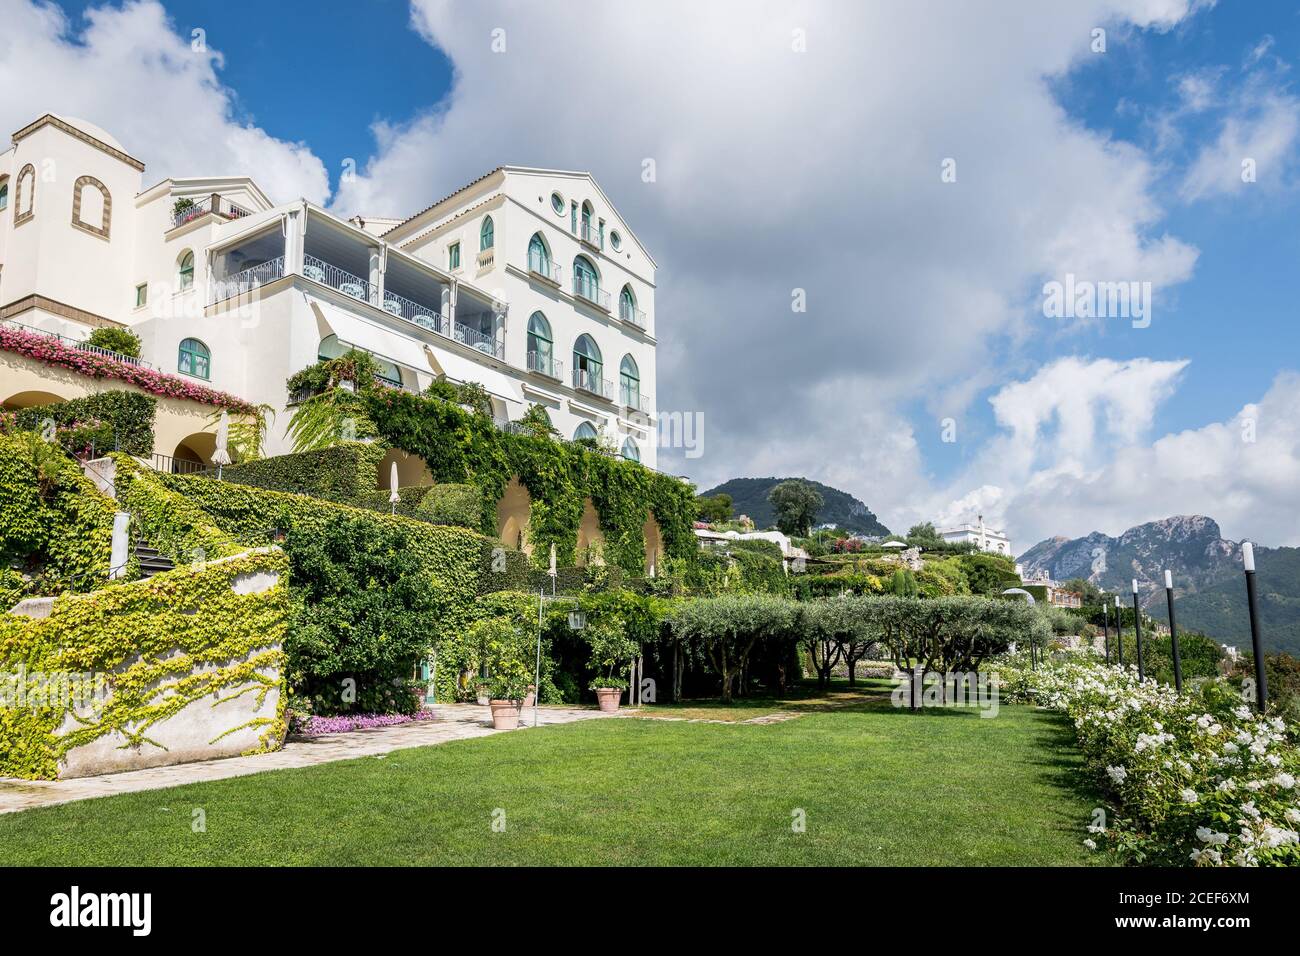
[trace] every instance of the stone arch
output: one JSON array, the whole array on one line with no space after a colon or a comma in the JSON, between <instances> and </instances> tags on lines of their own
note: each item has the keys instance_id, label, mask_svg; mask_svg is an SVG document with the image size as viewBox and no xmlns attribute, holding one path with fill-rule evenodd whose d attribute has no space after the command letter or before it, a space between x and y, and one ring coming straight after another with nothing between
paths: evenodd
<instances>
[{"instance_id":1,"label":"stone arch","mask_svg":"<svg viewBox=\"0 0 1300 956\"><path fill-rule=\"evenodd\" d=\"M507 485L497 505L497 535L506 548L519 549L530 556L534 548L528 538L527 532L531 509L531 494L515 475Z\"/></svg>"},{"instance_id":2,"label":"stone arch","mask_svg":"<svg viewBox=\"0 0 1300 956\"><path fill-rule=\"evenodd\" d=\"M589 562L594 565L604 564L603 554L605 542L599 523L599 519L592 498L584 498L583 514L579 525L576 552L576 565L585 567Z\"/></svg>"},{"instance_id":3,"label":"stone arch","mask_svg":"<svg viewBox=\"0 0 1300 956\"><path fill-rule=\"evenodd\" d=\"M185 437L177 444L172 454L174 461L172 471L192 470L192 465L206 467L212 464L212 457L216 449L216 435L211 432L196 432Z\"/></svg>"},{"instance_id":4,"label":"stone arch","mask_svg":"<svg viewBox=\"0 0 1300 956\"><path fill-rule=\"evenodd\" d=\"M653 511L649 511L643 529L643 533L645 544L645 571L648 576L653 566L656 570L656 574L662 562L663 550L661 530Z\"/></svg>"},{"instance_id":5,"label":"stone arch","mask_svg":"<svg viewBox=\"0 0 1300 956\"><path fill-rule=\"evenodd\" d=\"M16 410L68 401L68 398L51 392L35 390L29 390L16 393L3 401L0 405L5 409Z\"/></svg>"},{"instance_id":6,"label":"stone arch","mask_svg":"<svg viewBox=\"0 0 1300 956\"><path fill-rule=\"evenodd\" d=\"M34 201L36 182L35 167L29 163L20 170L15 181L15 194L13 202L14 210L14 227L32 219L34 215Z\"/></svg>"},{"instance_id":7,"label":"stone arch","mask_svg":"<svg viewBox=\"0 0 1300 956\"><path fill-rule=\"evenodd\" d=\"M72 213L72 226L105 239L110 239L112 203L110 192L103 183L93 176L84 175L75 180ZM92 187L98 191L102 200L98 225L84 220L81 215L83 208L83 193L86 186Z\"/></svg>"},{"instance_id":8,"label":"stone arch","mask_svg":"<svg viewBox=\"0 0 1300 956\"><path fill-rule=\"evenodd\" d=\"M399 488L432 485L434 482L426 461L420 456L411 454L396 448L389 448L377 467L376 482L376 490L390 491L391 467L395 461L398 467L398 478Z\"/></svg>"}]
</instances>

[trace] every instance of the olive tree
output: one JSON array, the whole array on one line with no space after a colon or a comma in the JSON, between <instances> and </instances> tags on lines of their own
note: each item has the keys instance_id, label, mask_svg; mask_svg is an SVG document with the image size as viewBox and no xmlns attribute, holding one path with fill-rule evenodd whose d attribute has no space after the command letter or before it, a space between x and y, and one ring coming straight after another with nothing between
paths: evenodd
<instances>
[{"instance_id":1,"label":"olive tree","mask_svg":"<svg viewBox=\"0 0 1300 956\"><path fill-rule=\"evenodd\" d=\"M747 660L756 643L761 640L782 641L793 640L797 616L795 603L769 594L755 593L704 598L682 602L674 611L670 620L672 630L679 639L701 649L721 677L721 695L724 702L730 702L737 677L743 677Z\"/></svg>"}]
</instances>

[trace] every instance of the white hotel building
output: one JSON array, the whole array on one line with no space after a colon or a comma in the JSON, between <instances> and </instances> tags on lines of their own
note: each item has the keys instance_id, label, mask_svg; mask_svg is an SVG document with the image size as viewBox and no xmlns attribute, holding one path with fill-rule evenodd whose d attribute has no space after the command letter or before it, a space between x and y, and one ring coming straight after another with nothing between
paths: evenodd
<instances>
[{"instance_id":1,"label":"white hotel building","mask_svg":"<svg viewBox=\"0 0 1300 956\"><path fill-rule=\"evenodd\" d=\"M374 354L392 385L420 392L436 379L482 384L492 396L495 418L503 427L540 403L564 438L600 436L626 456L655 466L655 263L588 173L501 166L406 219L342 218L303 199L276 205L248 175L172 178L144 187L144 166L107 132L83 121L47 114L13 134L12 147L0 155L0 320L82 341L98 326L127 326L143 340L142 358L155 367L278 410L266 453L287 452L286 380L292 373L353 346ZM11 392L23 383L0 382L0 403L14 408L72 396ZM200 433L167 453L208 461L214 446Z\"/></svg>"}]
</instances>

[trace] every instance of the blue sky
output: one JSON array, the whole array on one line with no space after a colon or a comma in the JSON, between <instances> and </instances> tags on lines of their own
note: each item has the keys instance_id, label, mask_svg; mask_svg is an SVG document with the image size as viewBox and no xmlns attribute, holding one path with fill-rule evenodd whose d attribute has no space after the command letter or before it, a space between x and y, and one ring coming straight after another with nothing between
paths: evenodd
<instances>
[{"instance_id":1,"label":"blue sky","mask_svg":"<svg viewBox=\"0 0 1300 956\"><path fill-rule=\"evenodd\" d=\"M1047 534L1111 533L1174 513L1210 513L1230 536L1300 545L1300 378L1292 275L1297 261L1300 3L1187 0L1002 0L999 17L957 0L888 3L660 0L656 5L425 0L301 4L167 0L163 6L63 2L67 25L30 20L21 84L0 66L0 114L15 129L42 108L14 91L44 70L45 108L83 116L116 133L158 176L246 168L275 196L307 196L345 213L410 213L499 163L589 169L658 261L659 408L705 414L708 452L698 460L661 448L661 462L705 487L737 475L802 474L854 492L895 528L917 520L958 521L980 511L1009 528L1018 551ZM1050 319L1042 315L1042 283L1069 273L1098 280L1152 280L1156 293L1152 326ZM202 27L221 62L187 55L192 28ZM1242 185L1234 172L1242 151L1258 152L1258 183ZM790 316L792 289L806 289L809 313ZM1259 442L1240 441L1242 418L1258 418ZM141 120L139 101L183 122ZM944 158L957 158L957 184L939 183ZM343 159L356 159L360 178L340 184ZM958 422L957 443L941 441L941 418ZM510 36L506 55L488 49L496 28ZM643 157L659 162L657 182L641 180ZM1104 54L1088 49L1096 27L1107 30Z\"/></svg>"}]
</instances>

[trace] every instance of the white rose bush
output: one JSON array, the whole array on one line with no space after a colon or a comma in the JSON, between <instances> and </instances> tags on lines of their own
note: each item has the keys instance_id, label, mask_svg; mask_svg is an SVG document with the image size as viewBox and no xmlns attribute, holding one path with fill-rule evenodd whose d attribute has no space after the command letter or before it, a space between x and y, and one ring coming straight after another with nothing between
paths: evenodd
<instances>
[{"instance_id":1,"label":"white rose bush","mask_svg":"<svg viewBox=\"0 0 1300 956\"><path fill-rule=\"evenodd\" d=\"M1179 696L1172 687L1148 679L1139 683L1135 669L1106 665L1089 653L1042 663L1035 671L1024 656L1002 659L995 668L1009 697L1063 712L1072 720L1086 762L1111 804L1103 822L1094 821L1083 843L1090 849L1113 852L1121 862L1141 865L1220 866L1300 865L1300 753L1296 745L1296 729L1279 718L1260 715L1224 681L1199 682Z\"/></svg>"}]
</instances>

